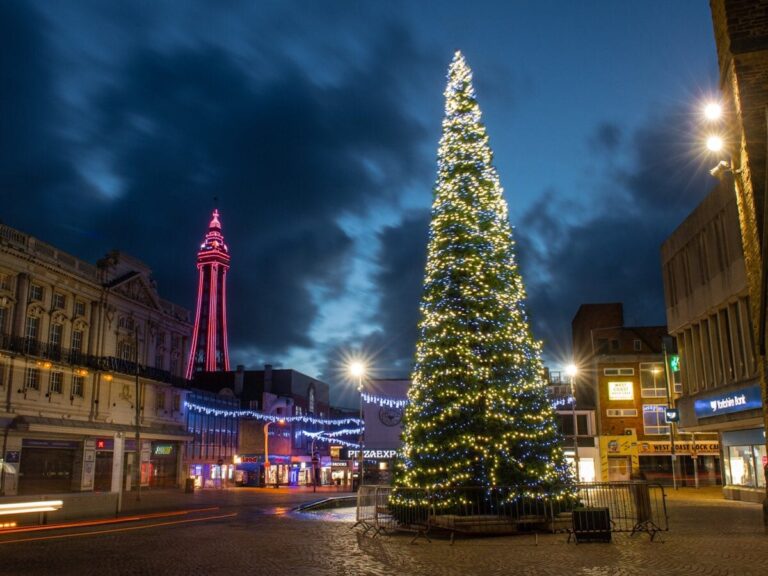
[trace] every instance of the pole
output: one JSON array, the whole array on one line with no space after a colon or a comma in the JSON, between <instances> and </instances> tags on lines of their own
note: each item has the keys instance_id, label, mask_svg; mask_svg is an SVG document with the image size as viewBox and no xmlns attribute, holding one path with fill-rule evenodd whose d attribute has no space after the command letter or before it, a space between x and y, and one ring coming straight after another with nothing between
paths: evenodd
<instances>
[{"instance_id":1,"label":"pole","mask_svg":"<svg viewBox=\"0 0 768 576\"><path fill-rule=\"evenodd\" d=\"M135 382L136 394L135 409L135 444L136 442L135 452L137 464L136 468L137 488L136 500L141 501L141 461L142 453L140 429L140 421L141 401L140 392L139 369L139 348L138 325L135 325Z\"/></svg>"},{"instance_id":2,"label":"pole","mask_svg":"<svg viewBox=\"0 0 768 576\"><path fill-rule=\"evenodd\" d=\"M677 491L676 462L675 440L674 429L674 422L668 422L669 426L670 449L671 455L672 477L673 489ZM670 409L673 407L670 389L670 385L667 367L668 364L666 344L662 341L662 347L664 363L665 391L666 392L667 408ZM654 388L656 388L656 370L654 370Z\"/></svg>"},{"instance_id":3,"label":"pole","mask_svg":"<svg viewBox=\"0 0 768 576\"><path fill-rule=\"evenodd\" d=\"M363 390L362 381L362 373L358 377L358 390L360 394L360 406L359 408L360 412L359 416L360 420L359 449L359 479L358 488L363 485L364 471L364 430L363 421L364 417L363 410L363 399L362 394Z\"/></svg>"},{"instance_id":4,"label":"pole","mask_svg":"<svg viewBox=\"0 0 768 576\"><path fill-rule=\"evenodd\" d=\"M316 437L312 437L311 451L312 475L313 493L316 493L316 489L317 485L316 476L315 452L315 447Z\"/></svg>"},{"instance_id":5,"label":"pole","mask_svg":"<svg viewBox=\"0 0 768 576\"><path fill-rule=\"evenodd\" d=\"M268 428L272 422L267 422L264 426L263 431L264 429L264 486L267 487L269 482L269 473L270 465L268 453Z\"/></svg>"},{"instance_id":6,"label":"pole","mask_svg":"<svg viewBox=\"0 0 768 576\"><path fill-rule=\"evenodd\" d=\"M574 463L575 465L576 481L580 483L580 467L578 449L577 426L576 399L574 389L574 380L575 376L571 374L570 379L571 402L572 406L573 432Z\"/></svg>"}]
</instances>

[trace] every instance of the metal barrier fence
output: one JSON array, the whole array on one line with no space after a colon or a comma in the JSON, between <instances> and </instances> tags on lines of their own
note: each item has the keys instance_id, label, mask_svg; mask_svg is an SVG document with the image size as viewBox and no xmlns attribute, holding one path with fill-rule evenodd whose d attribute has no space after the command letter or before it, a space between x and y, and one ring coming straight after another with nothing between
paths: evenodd
<instances>
[{"instance_id":1,"label":"metal barrier fence","mask_svg":"<svg viewBox=\"0 0 768 576\"><path fill-rule=\"evenodd\" d=\"M613 532L647 533L653 541L658 532L669 530L664 489L661 485L638 481L631 482L587 483L576 484L572 495L558 498L551 497L542 492L523 491L513 487L475 488L470 487L439 490L413 489L388 486L363 486L358 490L356 524L375 534L404 530L416 532L414 539L427 536L430 531L450 532L451 542L456 534L499 534L557 532L567 533L578 542L594 540L609 541Z\"/></svg>"}]
</instances>

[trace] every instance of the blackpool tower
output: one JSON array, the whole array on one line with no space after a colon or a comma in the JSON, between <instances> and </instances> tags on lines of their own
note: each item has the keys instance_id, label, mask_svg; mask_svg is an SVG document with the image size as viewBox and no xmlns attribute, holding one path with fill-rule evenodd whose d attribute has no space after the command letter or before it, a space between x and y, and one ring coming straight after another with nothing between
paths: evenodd
<instances>
[{"instance_id":1,"label":"blackpool tower","mask_svg":"<svg viewBox=\"0 0 768 576\"><path fill-rule=\"evenodd\" d=\"M207 232L198 252L197 261L199 277L197 303L192 342L186 373L187 379L191 379L196 372L207 371L230 371L228 352L226 306L226 277L230 261L229 251L222 234L218 210L215 209Z\"/></svg>"}]
</instances>

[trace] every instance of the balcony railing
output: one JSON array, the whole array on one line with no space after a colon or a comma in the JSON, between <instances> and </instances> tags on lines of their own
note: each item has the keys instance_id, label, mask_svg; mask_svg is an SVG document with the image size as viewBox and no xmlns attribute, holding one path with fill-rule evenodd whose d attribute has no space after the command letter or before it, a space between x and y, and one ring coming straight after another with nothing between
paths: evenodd
<instances>
[{"instance_id":1,"label":"balcony railing","mask_svg":"<svg viewBox=\"0 0 768 576\"><path fill-rule=\"evenodd\" d=\"M78 350L63 347L59 344L45 343L33 338L21 337L0 333L0 349L16 354L34 357L59 363L104 371L135 375L138 369L135 362L111 356L104 357L86 354ZM165 370L152 367L139 365L138 372L141 377L171 384L180 387L189 387L189 382L185 378L176 376Z\"/></svg>"}]
</instances>

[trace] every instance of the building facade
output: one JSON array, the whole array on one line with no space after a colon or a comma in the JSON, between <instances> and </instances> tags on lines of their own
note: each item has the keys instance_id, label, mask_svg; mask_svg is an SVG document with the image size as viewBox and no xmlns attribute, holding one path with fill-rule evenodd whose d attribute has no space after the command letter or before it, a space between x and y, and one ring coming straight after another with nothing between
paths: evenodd
<instances>
[{"instance_id":1,"label":"building facade","mask_svg":"<svg viewBox=\"0 0 768 576\"><path fill-rule=\"evenodd\" d=\"M749 292L739 227L737 200L731 182L721 181L662 245L662 261L667 317L670 333L676 339L679 352L682 389L677 403L680 413L680 428L692 433L713 432L718 433L721 444L725 495L730 498L762 501L765 484L765 439L760 398L760 384Z\"/></svg>"},{"instance_id":2,"label":"building facade","mask_svg":"<svg viewBox=\"0 0 768 576\"><path fill-rule=\"evenodd\" d=\"M183 425L183 390L173 386L183 381L184 350L188 349L191 326L188 311L159 297L148 266L125 254L114 251L94 266L13 228L0 224L0 394L3 400L0 422L3 427L0 489L3 495L99 491L120 492L142 486L177 486L180 481L180 446L186 436Z\"/></svg>"},{"instance_id":3,"label":"building facade","mask_svg":"<svg viewBox=\"0 0 768 576\"><path fill-rule=\"evenodd\" d=\"M651 481L668 484L697 486L706 483L715 484L720 481L719 453L716 435L710 434L690 435L677 428L671 411L681 390L680 374L672 339L665 340L667 331L665 326L634 327L623 326L623 306L619 303L581 305L573 321L573 348L578 355L579 371L575 386L587 388L596 400L597 432L599 438L600 468L596 476L605 481L623 481L641 477Z\"/></svg>"},{"instance_id":4,"label":"building facade","mask_svg":"<svg viewBox=\"0 0 768 576\"><path fill-rule=\"evenodd\" d=\"M768 282L768 255L766 251L766 233L764 229L768 213L765 198L768 180L767 147L768 131L765 112L768 101L768 22L765 17L765 2L750 0L710 0L720 72L720 82L724 100L728 131L726 140L732 143L728 151L731 173L735 175L733 188L738 201L738 210L752 324L752 335L757 344L758 368L761 402L763 409L763 432L768 426L768 370L766 366L766 343L768 339ZM763 519L768 525L768 484L764 490ZM733 439L741 445L749 445L756 440L753 436L747 439ZM768 468L768 461L762 461L763 478Z\"/></svg>"},{"instance_id":5,"label":"building facade","mask_svg":"<svg viewBox=\"0 0 768 576\"><path fill-rule=\"evenodd\" d=\"M325 429L317 420L330 419L329 385L323 382L291 369L275 369L269 364L262 370L246 370L240 365L235 371L221 372L200 372L195 375L194 388L217 394L231 394L237 401L240 410L251 410L272 419L268 421L255 417L240 417L238 432L238 451L231 461L235 466L235 483L243 485L311 485L314 479L323 484L330 484L332 479L330 444L312 435ZM313 448L318 460L313 463ZM318 470L316 479L313 473L315 466ZM292 419L281 422L282 417Z\"/></svg>"}]
</instances>

